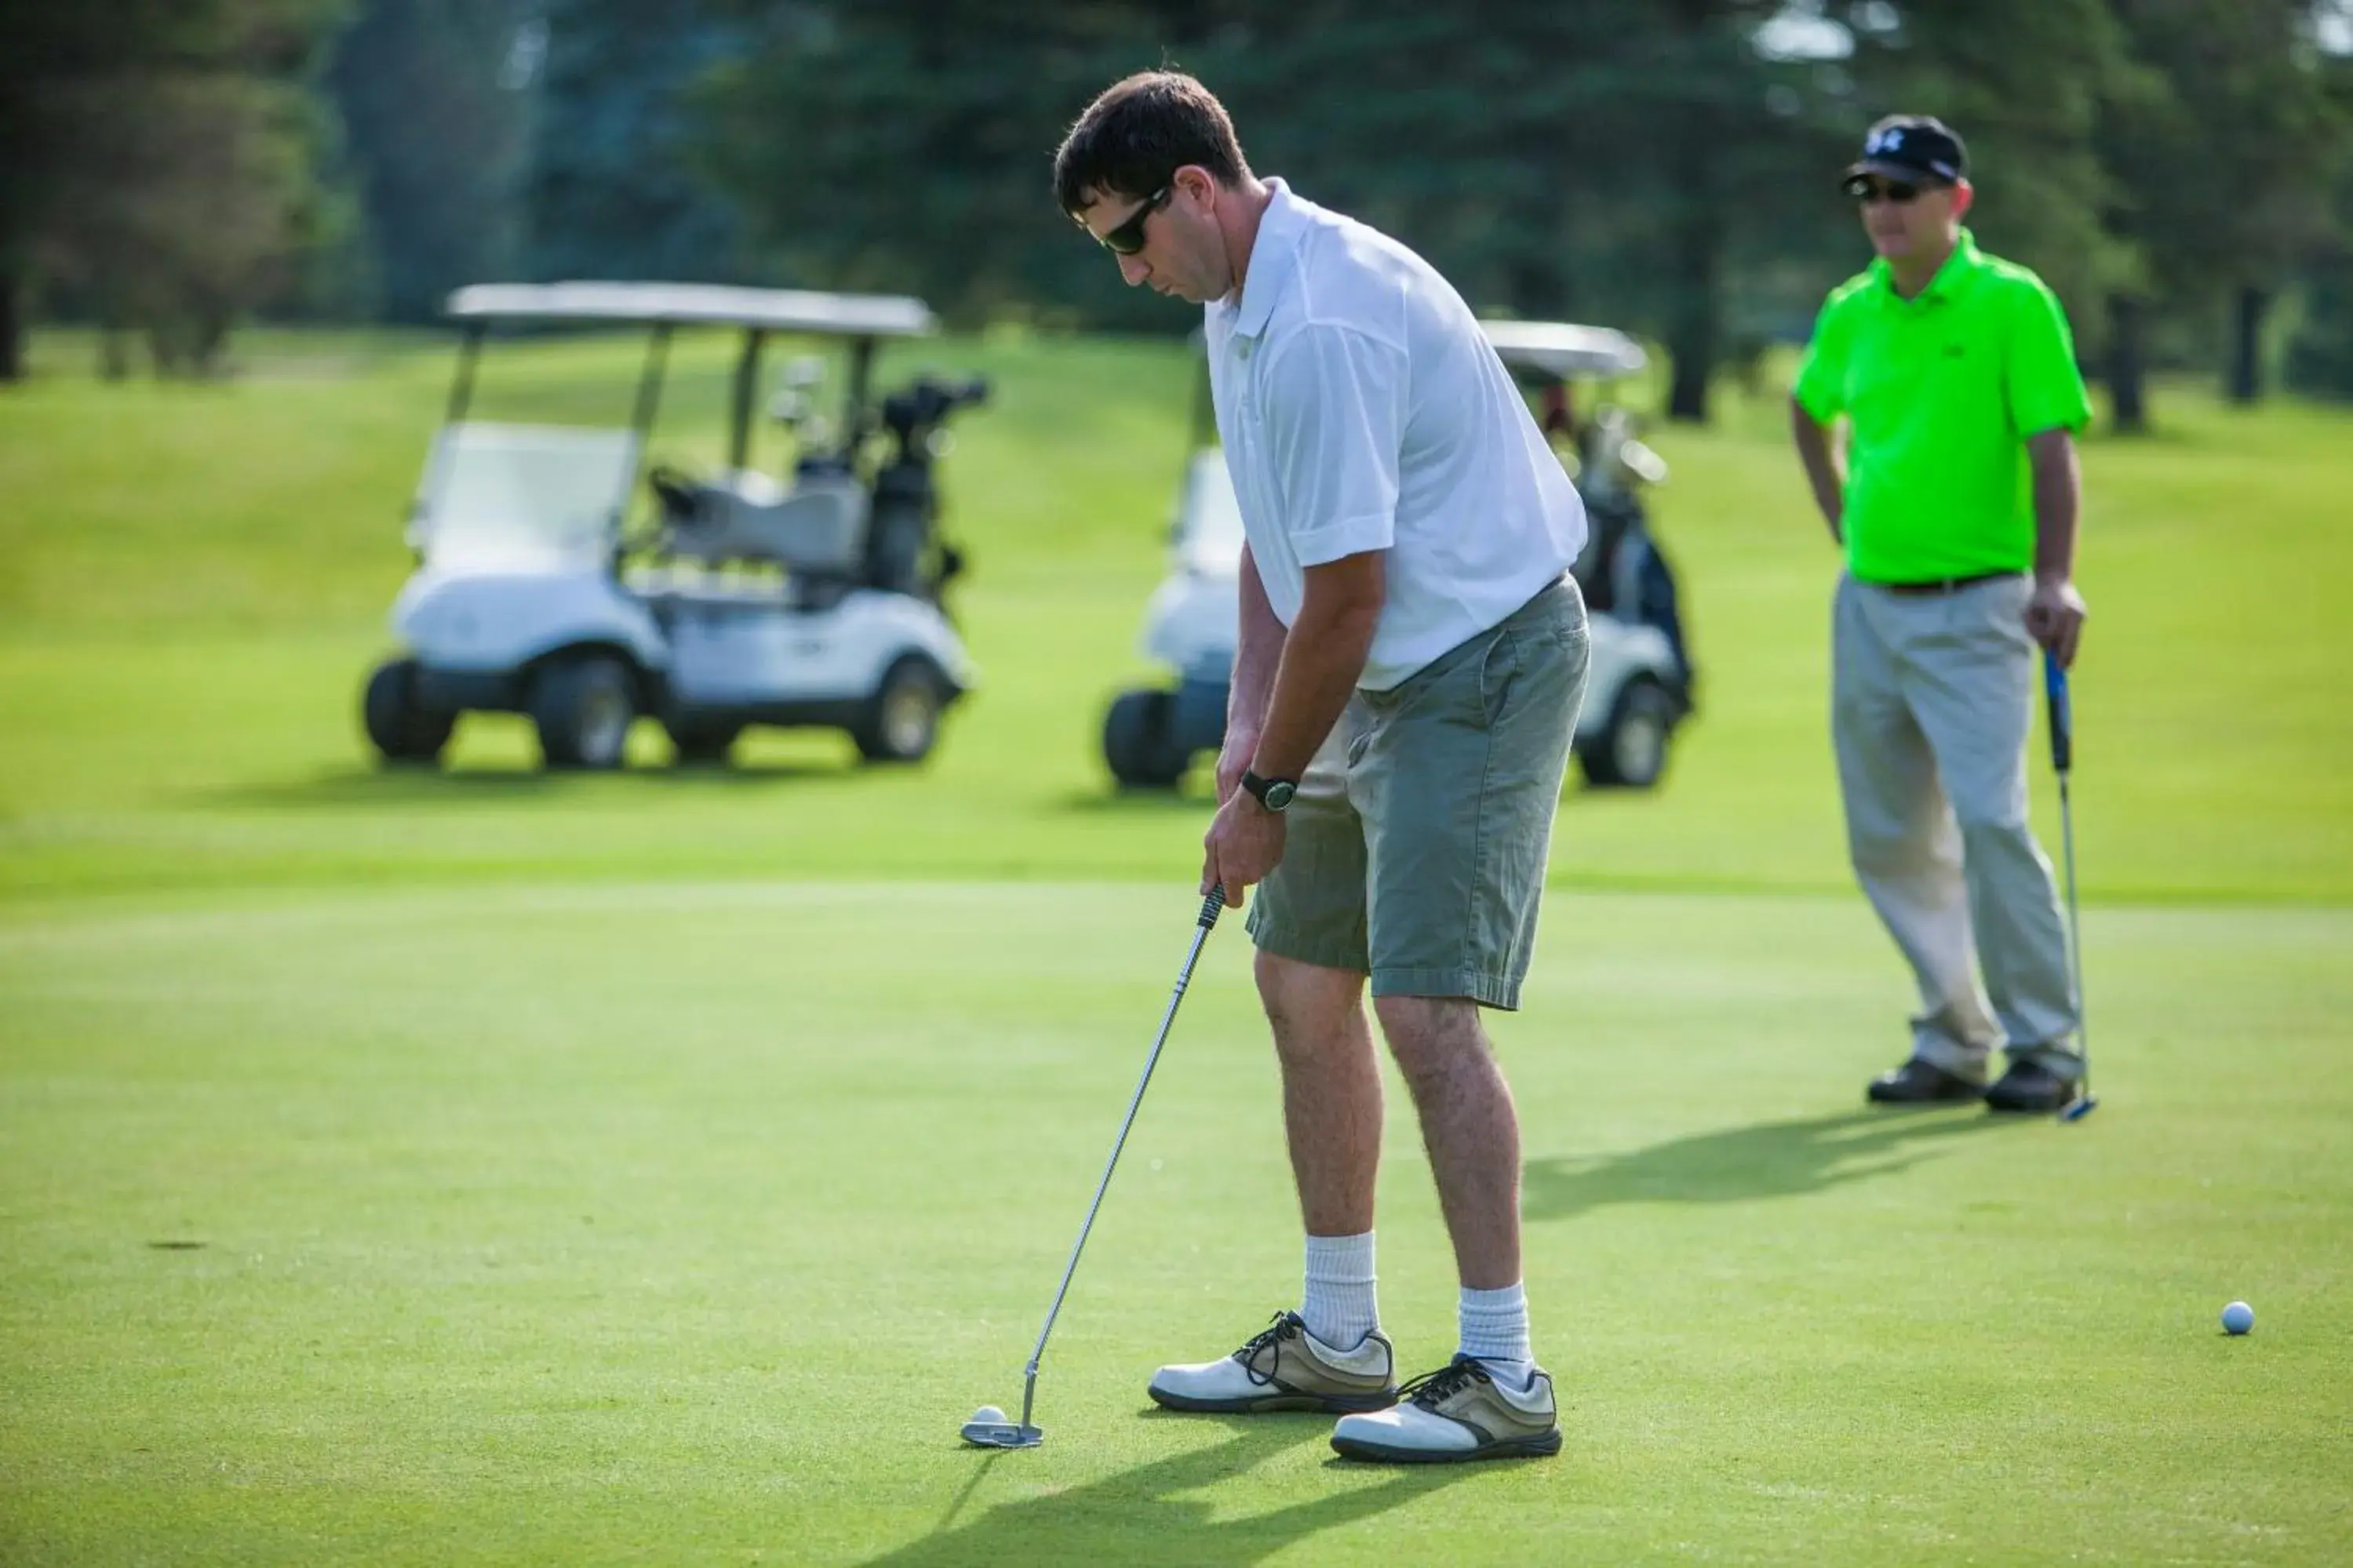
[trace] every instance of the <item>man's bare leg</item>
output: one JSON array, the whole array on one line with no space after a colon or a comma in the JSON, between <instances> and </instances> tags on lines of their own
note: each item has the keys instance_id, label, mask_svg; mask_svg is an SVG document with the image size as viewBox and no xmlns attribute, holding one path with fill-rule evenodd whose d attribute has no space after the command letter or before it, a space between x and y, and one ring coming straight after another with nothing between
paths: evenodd
<instances>
[{"instance_id":1,"label":"man's bare leg","mask_svg":"<svg viewBox=\"0 0 2353 1568\"><path fill-rule=\"evenodd\" d=\"M1362 1001L1366 974L1310 964L1261 952L1255 960L1259 991L1272 1029L1282 1074L1287 1141L1307 1237L1303 1315L1316 1338L1345 1350L1377 1328L1373 1225L1383 1117L1383 1094L1379 1068Z\"/></svg>"},{"instance_id":2,"label":"man's bare leg","mask_svg":"<svg viewBox=\"0 0 2353 1568\"><path fill-rule=\"evenodd\" d=\"M1361 1001L1365 974L1309 964L1261 952L1256 955L1257 984L1273 1034L1282 1078L1284 1121L1305 1230L1314 1236L1351 1235L1372 1229L1383 1114L1383 1094L1377 1062Z\"/></svg>"},{"instance_id":3,"label":"man's bare leg","mask_svg":"<svg viewBox=\"0 0 2353 1568\"><path fill-rule=\"evenodd\" d=\"M1415 1101L1462 1284L1467 1289L1490 1290L1516 1286L1521 1280L1519 1219L1520 1152L1515 1107L1480 1021L1477 1005L1467 998L1377 997L1374 1008Z\"/></svg>"}]
</instances>

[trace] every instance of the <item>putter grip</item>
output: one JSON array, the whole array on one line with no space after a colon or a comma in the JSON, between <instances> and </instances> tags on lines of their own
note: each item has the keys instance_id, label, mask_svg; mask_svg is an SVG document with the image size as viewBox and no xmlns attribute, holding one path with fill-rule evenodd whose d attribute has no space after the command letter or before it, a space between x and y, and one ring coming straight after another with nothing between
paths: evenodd
<instances>
[{"instance_id":1,"label":"putter grip","mask_svg":"<svg viewBox=\"0 0 2353 1568\"><path fill-rule=\"evenodd\" d=\"M1204 931L1213 929L1225 902L1224 888L1220 884L1213 887L1209 893L1204 898L1198 923Z\"/></svg>"},{"instance_id":2,"label":"putter grip","mask_svg":"<svg viewBox=\"0 0 2353 1568\"><path fill-rule=\"evenodd\" d=\"M2054 769L2061 773L2068 773L2072 766L2072 712L2067 673L2055 657L2046 651L2044 655L2044 671L2050 740Z\"/></svg>"}]
</instances>

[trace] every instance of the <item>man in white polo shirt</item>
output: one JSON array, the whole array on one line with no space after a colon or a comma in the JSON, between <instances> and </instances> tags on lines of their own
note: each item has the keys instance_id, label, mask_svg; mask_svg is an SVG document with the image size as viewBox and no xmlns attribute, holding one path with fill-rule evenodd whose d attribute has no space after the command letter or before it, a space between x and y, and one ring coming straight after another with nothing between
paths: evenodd
<instances>
[{"instance_id":1,"label":"man in white polo shirt","mask_svg":"<svg viewBox=\"0 0 2353 1568\"><path fill-rule=\"evenodd\" d=\"M1533 947L1550 831L1589 660L1586 615L1567 570L1586 538L1582 506L1474 318L1452 287L1404 246L1250 174L1223 106L1195 79L1157 70L1121 80L1087 108L1056 155L1057 199L1116 256L1125 279L1204 306L1217 419L1245 525L1240 643L1201 888L1221 881L1235 902L1255 883L1256 978L1281 1062L1288 1144L1307 1236L1304 1300L1227 1358L1160 1369L1148 1392L1164 1407L1226 1413L1307 1408L1340 1413L1333 1447L1350 1458L1418 1461L1556 1453L1561 1443L1551 1380L1533 1361L1520 1261L1518 1133L1512 1100L1480 1021L1480 1006L1515 1007ZM1418 1109L1461 1283L1458 1353L1440 1369L1400 1388L1375 1306L1373 1210L1382 1124L1382 1084L1363 1002L1368 981L1374 1010Z\"/></svg>"}]
</instances>

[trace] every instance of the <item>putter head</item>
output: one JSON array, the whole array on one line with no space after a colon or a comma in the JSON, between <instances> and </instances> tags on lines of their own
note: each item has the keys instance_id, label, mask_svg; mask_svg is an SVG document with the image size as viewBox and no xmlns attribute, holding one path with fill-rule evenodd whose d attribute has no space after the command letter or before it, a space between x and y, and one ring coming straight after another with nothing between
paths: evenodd
<instances>
[{"instance_id":1,"label":"putter head","mask_svg":"<svg viewBox=\"0 0 2353 1568\"><path fill-rule=\"evenodd\" d=\"M2072 1123L2082 1120L2096 1109L2098 1102L2096 1096L2087 1092L2074 1100L2059 1112L2059 1117L2062 1121Z\"/></svg>"},{"instance_id":2,"label":"putter head","mask_svg":"<svg viewBox=\"0 0 2353 1568\"><path fill-rule=\"evenodd\" d=\"M961 1437L967 1445L994 1449L1018 1449L1038 1447L1042 1441L1042 1431L1039 1427L1010 1421L975 1421L966 1422L960 1429Z\"/></svg>"}]
</instances>

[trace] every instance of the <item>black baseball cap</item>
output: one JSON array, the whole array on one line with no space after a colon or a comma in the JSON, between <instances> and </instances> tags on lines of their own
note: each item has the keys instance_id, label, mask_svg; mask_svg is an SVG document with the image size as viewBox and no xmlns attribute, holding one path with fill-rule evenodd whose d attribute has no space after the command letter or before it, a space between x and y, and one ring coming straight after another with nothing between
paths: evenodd
<instances>
[{"instance_id":1,"label":"black baseball cap","mask_svg":"<svg viewBox=\"0 0 2353 1568\"><path fill-rule=\"evenodd\" d=\"M1844 181L1867 174L1906 182L1953 184L1968 176L1967 150L1959 135L1934 116L1892 115L1881 120L1872 127L1863 142L1861 158L1845 171Z\"/></svg>"}]
</instances>

